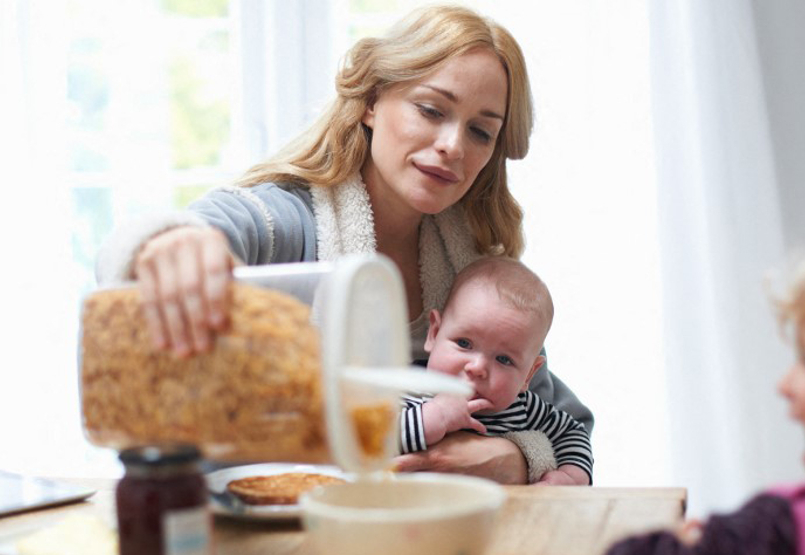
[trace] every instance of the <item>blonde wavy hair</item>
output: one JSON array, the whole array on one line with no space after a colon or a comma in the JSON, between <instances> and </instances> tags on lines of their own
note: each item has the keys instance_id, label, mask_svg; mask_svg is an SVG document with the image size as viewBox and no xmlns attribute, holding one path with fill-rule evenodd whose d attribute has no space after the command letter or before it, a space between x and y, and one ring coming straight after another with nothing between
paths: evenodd
<instances>
[{"instance_id":1,"label":"blonde wavy hair","mask_svg":"<svg viewBox=\"0 0 805 555\"><path fill-rule=\"evenodd\" d=\"M386 89L396 84L418 80L437 70L450 60L476 48L487 48L498 56L508 76L508 95L505 119L491 158L459 203L465 210L478 251L483 254L502 254L517 257L523 252L522 210L507 187L506 159L521 159L527 154L533 123L532 97L523 54L517 42L505 28L469 9L457 6L432 6L417 10L391 28L384 37L360 39L349 51L336 78L336 99L314 124L269 160L250 169L238 183L244 187L266 182L282 182L328 186L341 183L361 169L369 152L370 135L361 122L366 110Z\"/></svg>"},{"instance_id":2,"label":"blonde wavy hair","mask_svg":"<svg viewBox=\"0 0 805 555\"><path fill-rule=\"evenodd\" d=\"M786 325L793 323L796 327L805 328L805 257L800 257L799 261L791 264L792 267L786 272L788 274L786 279L788 286L784 293L780 294L772 294L772 301L776 310L777 315L780 326L784 329Z\"/></svg>"}]
</instances>

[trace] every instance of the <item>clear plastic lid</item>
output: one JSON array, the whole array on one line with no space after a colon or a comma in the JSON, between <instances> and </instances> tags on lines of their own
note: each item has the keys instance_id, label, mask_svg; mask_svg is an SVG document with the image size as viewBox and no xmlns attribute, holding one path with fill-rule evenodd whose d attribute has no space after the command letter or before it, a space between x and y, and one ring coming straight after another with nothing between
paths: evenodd
<instances>
[{"instance_id":1,"label":"clear plastic lid","mask_svg":"<svg viewBox=\"0 0 805 555\"><path fill-rule=\"evenodd\" d=\"M420 368L409 367L410 339L407 321L407 306L401 274L388 258L379 255L357 256L344 258L337 264L326 283L322 328L322 356L325 384L325 412L331 451L337 464L348 471L365 472L388 469L391 459L398 451L398 418L401 392L409 391L433 393L445 392L469 396L472 392L466 383L455 378L425 372Z\"/></svg>"},{"instance_id":2,"label":"clear plastic lid","mask_svg":"<svg viewBox=\"0 0 805 555\"><path fill-rule=\"evenodd\" d=\"M82 316L81 383L84 430L94 444L120 449L150 441L179 441L195 443L208 458L219 460L334 462L349 472L366 472L387 469L398 450L399 395L405 391L470 395L470 387L460 380L409 367L410 344L404 288L397 266L381 255L353 255L332 263L307 263L236 268L230 330L218 336L212 352L184 360L152 350L139 307L139 295L134 287L96 292L86 299Z\"/></svg>"}]
</instances>

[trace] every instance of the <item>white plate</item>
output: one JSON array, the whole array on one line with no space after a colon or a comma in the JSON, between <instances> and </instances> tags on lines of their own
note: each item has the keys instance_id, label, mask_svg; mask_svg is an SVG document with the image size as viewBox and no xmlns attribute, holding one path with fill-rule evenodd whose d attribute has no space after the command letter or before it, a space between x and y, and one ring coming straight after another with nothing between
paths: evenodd
<instances>
[{"instance_id":1,"label":"white plate","mask_svg":"<svg viewBox=\"0 0 805 555\"><path fill-rule=\"evenodd\" d=\"M350 481L355 478L335 466L281 463L266 463L243 466L231 467L206 474L207 485L210 491L217 493L225 492L227 484L233 480L251 476L265 476L286 473L312 473L323 474L340 478ZM301 516L301 509L299 505L245 505L243 512L236 512L212 499L209 505L214 514L250 520L281 520L296 519Z\"/></svg>"},{"instance_id":2,"label":"white plate","mask_svg":"<svg viewBox=\"0 0 805 555\"><path fill-rule=\"evenodd\" d=\"M0 517L46 507L84 500L94 494L95 490L60 481L22 475L0 471Z\"/></svg>"}]
</instances>

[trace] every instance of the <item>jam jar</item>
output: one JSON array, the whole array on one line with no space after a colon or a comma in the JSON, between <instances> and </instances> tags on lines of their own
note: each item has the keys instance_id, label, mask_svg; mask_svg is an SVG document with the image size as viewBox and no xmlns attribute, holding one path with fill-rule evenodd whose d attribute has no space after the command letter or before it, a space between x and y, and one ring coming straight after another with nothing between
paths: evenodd
<instances>
[{"instance_id":1,"label":"jam jar","mask_svg":"<svg viewBox=\"0 0 805 555\"><path fill-rule=\"evenodd\" d=\"M125 468L125 474L116 487L116 502L120 551L120 555L210 555L212 551L212 517L207 507L207 493L205 480L199 469L200 454L196 446L181 444L156 444L130 448L122 451L119 457Z\"/></svg>"}]
</instances>

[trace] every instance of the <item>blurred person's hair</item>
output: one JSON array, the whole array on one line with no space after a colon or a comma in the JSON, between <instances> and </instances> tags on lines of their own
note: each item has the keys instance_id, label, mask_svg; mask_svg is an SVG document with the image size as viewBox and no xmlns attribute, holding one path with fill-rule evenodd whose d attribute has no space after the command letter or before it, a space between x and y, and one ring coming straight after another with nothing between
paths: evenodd
<instances>
[{"instance_id":1,"label":"blurred person's hair","mask_svg":"<svg viewBox=\"0 0 805 555\"><path fill-rule=\"evenodd\" d=\"M796 262L792 263L790 268L786 271L785 280L787 284L783 292L772 293L772 301L776 310L780 324L783 328L788 324L793 324L799 326L805 324L805 256L800 256Z\"/></svg>"}]
</instances>

